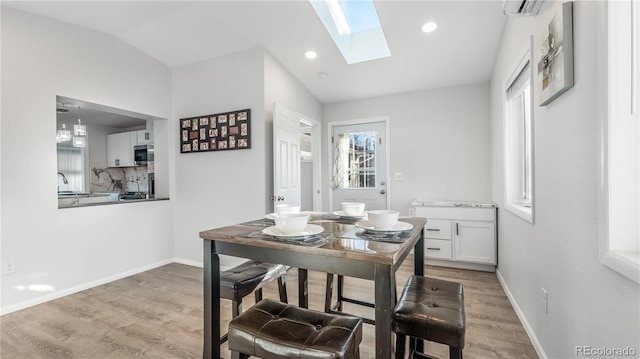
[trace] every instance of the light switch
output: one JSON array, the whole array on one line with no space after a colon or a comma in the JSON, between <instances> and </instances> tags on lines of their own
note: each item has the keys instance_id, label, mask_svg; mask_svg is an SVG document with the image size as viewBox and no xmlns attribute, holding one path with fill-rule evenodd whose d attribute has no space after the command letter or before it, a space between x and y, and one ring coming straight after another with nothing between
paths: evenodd
<instances>
[{"instance_id":1,"label":"light switch","mask_svg":"<svg viewBox=\"0 0 640 359\"><path fill-rule=\"evenodd\" d=\"M403 173L395 173L394 178L397 181L403 181Z\"/></svg>"}]
</instances>

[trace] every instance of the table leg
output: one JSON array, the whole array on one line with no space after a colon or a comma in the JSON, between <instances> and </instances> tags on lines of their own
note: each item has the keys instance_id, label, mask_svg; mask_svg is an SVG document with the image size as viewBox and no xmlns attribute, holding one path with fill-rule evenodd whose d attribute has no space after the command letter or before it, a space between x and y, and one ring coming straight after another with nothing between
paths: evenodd
<instances>
[{"instance_id":1,"label":"table leg","mask_svg":"<svg viewBox=\"0 0 640 359\"><path fill-rule=\"evenodd\" d=\"M215 247L214 241L208 240L204 240L203 257L203 265L204 281L203 285L204 307L203 313L204 317L204 345L203 358L207 359L211 358L220 359L220 346L219 342L220 334L220 265L218 255L213 251Z\"/></svg>"},{"instance_id":2,"label":"table leg","mask_svg":"<svg viewBox=\"0 0 640 359\"><path fill-rule=\"evenodd\" d=\"M299 307L304 308L308 308L308 273L307 269L298 268L298 296L299 300L298 302Z\"/></svg>"},{"instance_id":3,"label":"table leg","mask_svg":"<svg viewBox=\"0 0 640 359\"><path fill-rule=\"evenodd\" d=\"M394 310L394 289L395 284L394 273L390 265L376 264L375 267L375 342L376 358L381 359L381 358L388 359L392 357L391 354L392 342L391 337L392 325L392 321Z\"/></svg>"},{"instance_id":4,"label":"table leg","mask_svg":"<svg viewBox=\"0 0 640 359\"><path fill-rule=\"evenodd\" d=\"M422 230L420 233L420 237L414 248L414 274L422 276L424 275L424 238ZM416 350L419 352L424 352L424 344L423 340L416 339Z\"/></svg>"},{"instance_id":5,"label":"table leg","mask_svg":"<svg viewBox=\"0 0 640 359\"><path fill-rule=\"evenodd\" d=\"M419 239L414 248L414 274L419 275L424 275L424 238L421 230Z\"/></svg>"}]
</instances>

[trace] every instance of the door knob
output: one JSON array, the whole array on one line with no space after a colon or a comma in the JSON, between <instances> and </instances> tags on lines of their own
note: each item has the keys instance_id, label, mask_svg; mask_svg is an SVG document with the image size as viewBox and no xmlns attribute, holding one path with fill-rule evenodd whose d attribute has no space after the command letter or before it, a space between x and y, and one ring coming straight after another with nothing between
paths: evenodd
<instances>
[{"instance_id":1,"label":"door knob","mask_svg":"<svg viewBox=\"0 0 640 359\"><path fill-rule=\"evenodd\" d=\"M386 192L383 188L381 191L380 189L380 194L385 194Z\"/></svg>"},{"instance_id":2,"label":"door knob","mask_svg":"<svg viewBox=\"0 0 640 359\"><path fill-rule=\"evenodd\" d=\"M380 185L383 186L387 183L385 181L381 181Z\"/></svg>"}]
</instances>

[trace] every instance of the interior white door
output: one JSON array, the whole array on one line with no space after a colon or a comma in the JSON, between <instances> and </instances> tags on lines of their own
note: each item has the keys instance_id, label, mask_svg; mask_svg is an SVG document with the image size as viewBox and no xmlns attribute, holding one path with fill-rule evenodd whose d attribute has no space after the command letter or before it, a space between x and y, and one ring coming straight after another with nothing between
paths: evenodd
<instances>
[{"instance_id":1,"label":"interior white door","mask_svg":"<svg viewBox=\"0 0 640 359\"><path fill-rule=\"evenodd\" d=\"M387 185L386 122L374 122L340 126L334 126L332 136L332 168L331 186L333 190L333 210L341 210L341 202L350 201L365 202L365 210L387 209L388 194Z\"/></svg>"},{"instance_id":2,"label":"interior white door","mask_svg":"<svg viewBox=\"0 0 640 359\"><path fill-rule=\"evenodd\" d=\"M276 203L300 203L301 199L300 180L300 128L299 121L294 112L275 102L274 107L273 125L274 191L274 207Z\"/></svg>"}]
</instances>

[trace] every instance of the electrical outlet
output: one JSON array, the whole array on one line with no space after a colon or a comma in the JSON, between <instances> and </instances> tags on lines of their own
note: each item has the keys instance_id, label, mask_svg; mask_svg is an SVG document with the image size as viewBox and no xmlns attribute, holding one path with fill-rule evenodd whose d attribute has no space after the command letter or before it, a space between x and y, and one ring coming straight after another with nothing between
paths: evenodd
<instances>
[{"instance_id":1,"label":"electrical outlet","mask_svg":"<svg viewBox=\"0 0 640 359\"><path fill-rule=\"evenodd\" d=\"M548 293L546 289L542 288L541 289L541 307L544 313L547 314L548 312Z\"/></svg>"},{"instance_id":2,"label":"electrical outlet","mask_svg":"<svg viewBox=\"0 0 640 359\"><path fill-rule=\"evenodd\" d=\"M16 264L14 259L8 259L10 260L3 261L2 264L2 273L3 275L7 274L11 274L16 272Z\"/></svg>"},{"instance_id":3,"label":"electrical outlet","mask_svg":"<svg viewBox=\"0 0 640 359\"><path fill-rule=\"evenodd\" d=\"M403 181L403 173L395 173L394 178L397 181Z\"/></svg>"}]
</instances>

